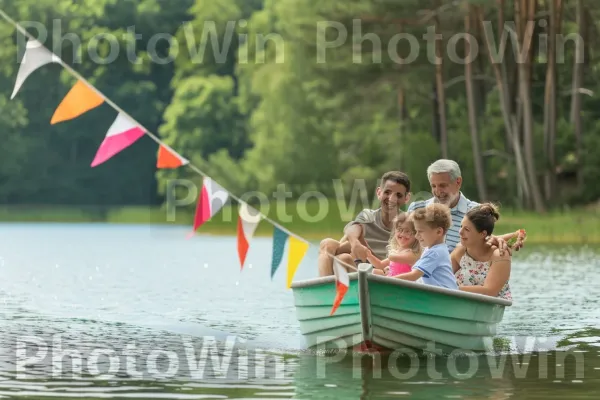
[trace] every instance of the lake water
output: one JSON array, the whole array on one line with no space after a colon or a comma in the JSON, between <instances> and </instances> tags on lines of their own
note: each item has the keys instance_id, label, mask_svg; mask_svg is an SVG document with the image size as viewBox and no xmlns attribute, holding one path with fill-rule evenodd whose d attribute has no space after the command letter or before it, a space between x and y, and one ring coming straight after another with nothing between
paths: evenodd
<instances>
[{"instance_id":1,"label":"lake water","mask_svg":"<svg viewBox=\"0 0 600 400\"><path fill-rule=\"evenodd\" d=\"M596 399L600 390L600 250L582 247L529 247L516 255L512 276L513 306L507 309L499 334L511 349L504 354L432 357L397 354L389 356L351 355L316 356L305 350L296 319L291 290L285 288L285 261L272 281L270 277L271 239L257 237L251 244L246 267L240 271L235 238L200 236L187 240L185 227L50 224L46 225L4 224L0 226L0 398L256 399L296 398L309 399L366 398L559 399ZM313 245L297 272L296 279L314 277L317 247Z\"/></svg>"}]
</instances>

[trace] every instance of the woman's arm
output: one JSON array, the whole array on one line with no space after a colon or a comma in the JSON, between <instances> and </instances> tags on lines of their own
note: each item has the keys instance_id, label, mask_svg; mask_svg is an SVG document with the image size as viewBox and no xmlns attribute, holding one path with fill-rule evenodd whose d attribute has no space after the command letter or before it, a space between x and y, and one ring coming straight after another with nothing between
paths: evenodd
<instances>
[{"instance_id":1,"label":"woman's arm","mask_svg":"<svg viewBox=\"0 0 600 400\"><path fill-rule=\"evenodd\" d=\"M506 256L499 256L499 250L496 249L490 261L490 268L483 285L467 286L460 286L459 289L467 292L483 294L494 297L498 296L499 293L503 287L509 280L511 268L511 258Z\"/></svg>"},{"instance_id":2,"label":"woman's arm","mask_svg":"<svg viewBox=\"0 0 600 400\"><path fill-rule=\"evenodd\" d=\"M464 254L466 250L459 242L451 254L451 257L453 273L456 273L460 268L460 260Z\"/></svg>"}]
</instances>

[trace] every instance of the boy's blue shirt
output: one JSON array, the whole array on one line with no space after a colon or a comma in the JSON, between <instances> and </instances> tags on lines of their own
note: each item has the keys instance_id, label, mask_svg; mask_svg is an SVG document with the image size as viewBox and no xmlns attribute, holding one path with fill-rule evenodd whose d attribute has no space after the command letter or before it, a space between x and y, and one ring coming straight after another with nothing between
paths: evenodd
<instances>
[{"instance_id":1,"label":"boy's blue shirt","mask_svg":"<svg viewBox=\"0 0 600 400\"><path fill-rule=\"evenodd\" d=\"M443 287L451 289L458 289L455 277L452 270L452 264L447 245L443 243L441 243L426 249L418 261L413 265L413 269L417 269L424 273L422 279L423 283L435 286Z\"/></svg>"}]
</instances>

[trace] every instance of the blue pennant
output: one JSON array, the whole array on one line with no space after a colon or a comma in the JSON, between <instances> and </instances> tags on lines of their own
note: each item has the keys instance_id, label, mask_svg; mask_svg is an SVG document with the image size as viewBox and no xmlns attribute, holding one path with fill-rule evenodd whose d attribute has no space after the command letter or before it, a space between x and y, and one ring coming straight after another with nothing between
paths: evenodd
<instances>
[{"instance_id":1,"label":"blue pennant","mask_svg":"<svg viewBox=\"0 0 600 400\"><path fill-rule=\"evenodd\" d=\"M273 249L272 256L271 275L271 279L272 279L280 265L282 260L285 246L289 236L283 231L277 227L274 227L273 238Z\"/></svg>"}]
</instances>

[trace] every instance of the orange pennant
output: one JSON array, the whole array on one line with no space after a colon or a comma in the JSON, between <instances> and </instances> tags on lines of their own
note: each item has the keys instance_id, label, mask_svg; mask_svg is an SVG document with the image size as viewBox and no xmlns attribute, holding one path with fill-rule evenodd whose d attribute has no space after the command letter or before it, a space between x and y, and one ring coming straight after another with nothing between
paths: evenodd
<instances>
[{"instance_id":1,"label":"orange pennant","mask_svg":"<svg viewBox=\"0 0 600 400\"><path fill-rule=\"evenodd\" d=\"M51 120L51 124L73 119L92 109L100 105L105 101L102 97L82 81L78 81L67 94L56 110Z\"/></svg>"},{"instance_id":2,"label":"orange pennant","mask_svg":"<svg viewBox=\"0 0 600 400\"><path fill-rule=\"evenodd\" d=\"M160 145L158 153L157 168L177 168L188 163L188 161L177 154L164 145Z\"/></svg>"},{"instance_id":3,"label":"orange pennant","mask_svg":"<svg viewBox=\"0 0 600 400\"><path fill-rule=\"evenodd\" d=\"M336 283L336 294L333 306L329 315L333 315L340 305L343 299L349 288L350 283L348 273L344 266L341 265L337 259L334 259L334 271Z\"/></svg>"}]
</instances>

